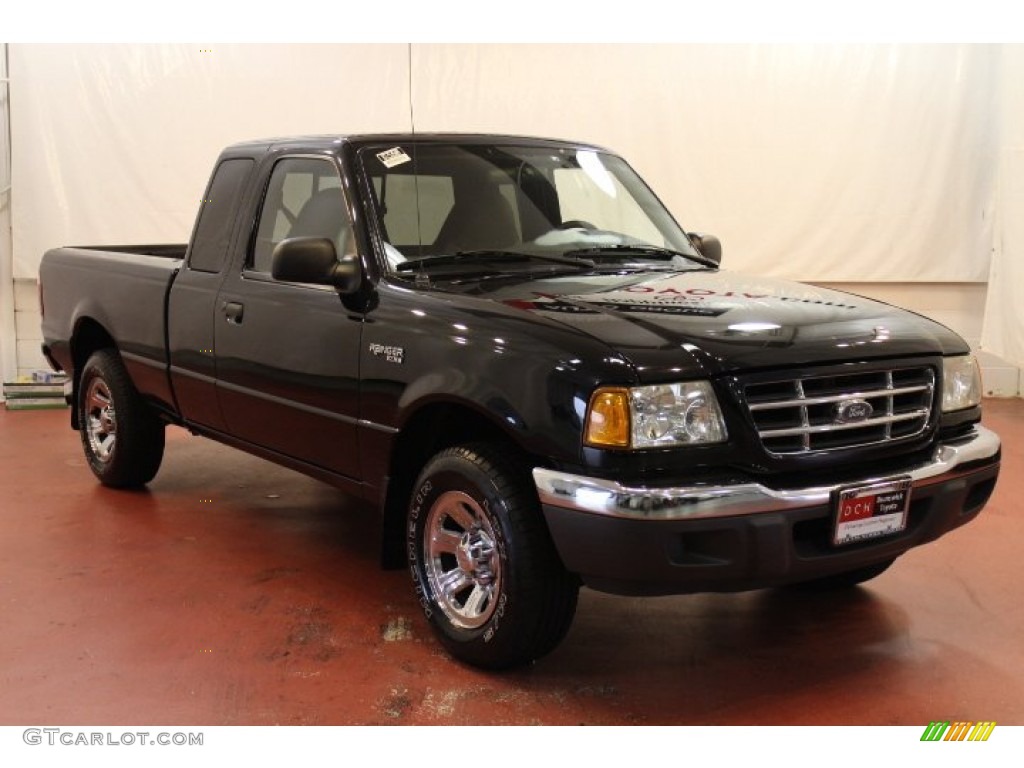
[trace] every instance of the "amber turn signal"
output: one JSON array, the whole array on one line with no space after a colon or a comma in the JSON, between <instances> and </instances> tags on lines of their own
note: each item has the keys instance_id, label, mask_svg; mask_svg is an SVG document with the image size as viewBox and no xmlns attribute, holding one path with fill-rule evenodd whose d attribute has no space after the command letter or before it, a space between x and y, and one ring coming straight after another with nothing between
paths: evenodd
<instances>
[{"instance_id":1,"label":"amber turn signal","mask_svg":"<svg viewBox=\"0 0 1024 768\"><path fill-rule=\"evenodd\" d=\"M607 387L596 390L591 398L588 410L584 440L586 445L597 447L629 448L631 433L629 394L628 389Z\"/></svg>"}]
</instances>

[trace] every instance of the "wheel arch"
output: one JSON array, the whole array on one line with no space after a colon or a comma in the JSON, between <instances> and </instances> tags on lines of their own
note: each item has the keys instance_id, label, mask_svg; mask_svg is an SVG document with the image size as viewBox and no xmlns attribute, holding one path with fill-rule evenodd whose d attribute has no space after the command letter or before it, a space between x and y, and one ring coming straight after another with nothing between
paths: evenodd
<instances>
[{"instance_id":1,"label":"wheel arch","mask_svg":"<svg viewBox=\"0 0 1024 768\"><path fill-rule=\"evenodd\" d=\"M103 325L92 317L81 317L76 321L70 343L70 348L72 363L73 406L71 410L71 423L73 429L79 429L78 410L77 405L81 372L90 356L99 349L110 348L117 351L117 344L113 337Z\"/></svg>"},{"instance_id":2,"label":"wheel arch","mask_svg":"<svg viewBox=\"0 0 1024 768\"><path fill-rule=\"evenodd\" d=\"M406 504L417 476L429 458L443 449L471 442L491 442L500 444L539 465L543 463L532 457L507 429L503 428L496 419L465 403L454 401L433 401L422 405L412 412L403 424L392 444L382 508L382 533L381 562L386 569L400 568L406 566L405 539L405 522Z\"/></svg>"}]
</instances>

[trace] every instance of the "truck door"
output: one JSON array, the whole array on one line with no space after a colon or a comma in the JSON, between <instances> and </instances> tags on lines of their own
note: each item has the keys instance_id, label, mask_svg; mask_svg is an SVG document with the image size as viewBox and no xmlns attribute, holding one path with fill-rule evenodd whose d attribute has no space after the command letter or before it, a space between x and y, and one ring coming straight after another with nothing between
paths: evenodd
<instances>
[{"instance_id":1,"label":"truck door","mask_svg":"<svg viewBox=\"0 0 1024 768\"><path fill-rule=\"evenodd\" d=\"M168 352L173 390L179 411L188 422L223 431L224 423L216 394L215 317L216 299L229 261L227 257L238 219L238 210L256 163L250 158L224 159L216 168L202 203L184 267L174 280L168 299Z\"/></svg>"},{"instance_id":2,"label":"truck door","mask_svg":"<svg viewBox=\"0 0 1024 768\"><path fill-rule=\"evenodd\" d=\"M216 328L218 395L229 433L254 444L358 480L358 440L359 354L363 316L345 309L336 291L327 287L274 281L270 274L271 254L275 245L287 237L307 236L326 237L334 241L338 254L344 254L353 236L338 170L331 158L301 156L278 159L265 186L254 234L245 253L244 264L225 279L219 296Z\"/></svg>"}]
</instances>

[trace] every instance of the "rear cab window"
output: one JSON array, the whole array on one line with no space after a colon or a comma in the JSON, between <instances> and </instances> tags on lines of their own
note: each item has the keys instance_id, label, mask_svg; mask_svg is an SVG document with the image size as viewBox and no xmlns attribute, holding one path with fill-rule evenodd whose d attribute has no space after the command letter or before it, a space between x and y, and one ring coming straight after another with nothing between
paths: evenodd
<instances>
[{"instance_id":1,"label":"rear cab window","mask_svg":"<svg viewBox=\"0 0 1024 768\"><path fill-rule=\"evenodd\" d=\"M238 208L248 180L255 166L255 161L250 158L235 158L222 161L218 166L202 201L188 259L188 267L193 270L212 273L219 273L225 264L232 233L236 221Z\"/></svg>"}]
</instances>

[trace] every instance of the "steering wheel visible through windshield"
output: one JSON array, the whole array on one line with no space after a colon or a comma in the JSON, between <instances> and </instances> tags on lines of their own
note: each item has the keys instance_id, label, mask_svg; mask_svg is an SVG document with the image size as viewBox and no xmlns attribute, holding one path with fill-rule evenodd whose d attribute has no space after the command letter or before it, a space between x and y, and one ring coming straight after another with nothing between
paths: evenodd
<instances>
[{"instance_id":1,"label":"steering wheel visible through windshield","mask_svg":"<svg viewBox=\"0 0 1024 768\"><path fill-rule=\"evenodd\" d=\"M685 260L691 268L702 261L679 226L642 181L621 158L597 150L572 147L511 146L478 143L450 144L431 141L364 149L359 157L374 187L377 218L390 268L403 273L403 264L425 268L475 256L535 258L551 263L555 257L595 256L621 263L663 261L666 255Z\"/></svg>"}]
</instances>

